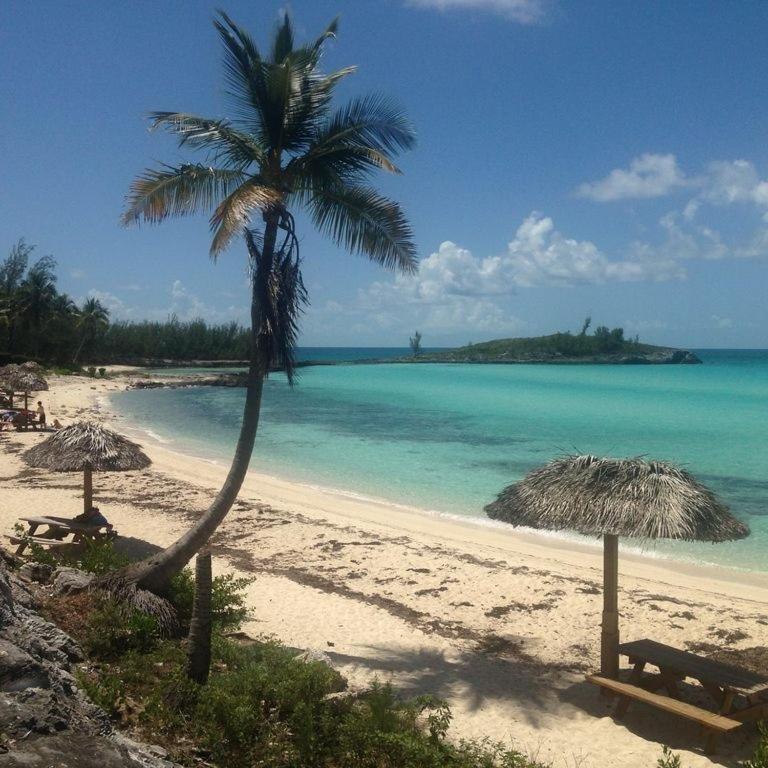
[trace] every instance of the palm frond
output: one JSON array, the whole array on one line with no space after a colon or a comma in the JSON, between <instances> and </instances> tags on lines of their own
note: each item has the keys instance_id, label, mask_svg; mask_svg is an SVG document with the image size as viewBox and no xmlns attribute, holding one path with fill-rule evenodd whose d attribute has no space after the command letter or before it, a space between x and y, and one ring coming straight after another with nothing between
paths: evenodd
<instances>
[{"instance_id":1,"label":"palm frond","mask_svg":"<svg viewBox=\"0 0 768 768\"><path fill-rule=\"evenodd\" d=\"M131 184L126 200L126 209L122 217L123 225L129 225L142 221L157 223L170 216L182 216L213 208L222 197L228 195L247 178L241 171L208 167L198 164L186 164L178 166L163 165L155 169L148 169Z\"/></svg>"},{"instance_id":2,"label":"palm frond","mask_svg":"<svg viewBox=\"0 0 768 768\"><path fill-rule=\"evenodd\" d=\"M219 18L214 20L214 25L224 46L224 58L225 76L229 86L228 93L242 121L258 134L265 143L269 137L270 127L274 121L269 109L270 105L265 77L266 66L254 41L246 31L236 25L224 11L219 11Z\"/></svg>"},{"instance_id":3,"label":"palm frond","mask_svg":"<svg viewBox=\"0 0 768 768\"><path fill-rule=\"evenodd\" d=\"M271 61L275 64L279 64L283 63L286 57L290 55L293 50L294 44L294 39L292 26L289 15L286 11L281 24L279 24L274 37L271 54Z\"/></svg>"},{"instance_id":4,"label":"palm frond","mask_svg":"<svg viewBox=\"0 0 768 768\"><path fill-rule=\"evenodd\" d=\"M371 94L351 101L332 116L315 142L316 147L349 143L373 149L389 157L403 151L412 149L415 144L415 131L403 110L390 100L378 94Z\"/></svg>"},{"instance_id":5,"label":"palm frond","mask_svg":"<svg viewBox=\"0 0 768 768\"><path fill-rule=\"evenodd\" d=\"M310 211L316 227L326 233L338 244L351 251L367 255L370 259L388 268L410 273L415 272L417 268L416 249L412 239L412 230L399 205L395 202L383 197L371 188L362 186L349 186L334 189L330 188L312 190L309 202Z\"/></svg>"},{"instance_id":6,"label":"palm frond","mask_svg":"<svg viewBox=\"0 0 768 768\"><path fill-rule=\"evenodd\" d=\"M247 224L254 210L263 210L280 202L280 196L275 190L261 184L257 180L249 179L230 194L218 205L211 218L210 224L214 235L210 250L211 256L215 259L229 244L234 236L240 232Z\"/></svg>"},{"instance_id":7,"label":"palm frond","mask_svg":"<svg viewBox=\"0 0 768 768\"><path fill-rule=\"evenodd\" d=\"M265 159L266 151L253 136L236 129L226 120L214 120L186 113L156 111L150 114L152 130L162 128L179 137L179 147L187 145L209 151L211 159L215 162L223 161L236 167L244 168L253 163L260 163Z\"/></svg>"},{"instance_id":8,"label":"palm frond","mask_svg":"<svg viewBox=\"0 0 768 768\"><path fill-rule=\"evenodd\" d=\"M273 368L282 368L286 373L289 383L293 384L295 376L295 352L299 330L299 320L308 299L301 272L299 259L293 247L280 248L271 259L265 257L256 233L246 228L245 237L252 265L252 277L257 315L254 319L254 326L257 330L257 354L266 372Z\"/></svg>"},{"instance_id":9,"label":"palm frond","mask_svg":"<svg viewBox=\"0 0 768 768\"><path fill-rule=\"evenodd\" d=\"M314 42L311 47L317 51L320 51L327 40L335 38L338 30L339 22L339 18L337 15L330 23L324 31Z\"/></svg>"}]
</instances>

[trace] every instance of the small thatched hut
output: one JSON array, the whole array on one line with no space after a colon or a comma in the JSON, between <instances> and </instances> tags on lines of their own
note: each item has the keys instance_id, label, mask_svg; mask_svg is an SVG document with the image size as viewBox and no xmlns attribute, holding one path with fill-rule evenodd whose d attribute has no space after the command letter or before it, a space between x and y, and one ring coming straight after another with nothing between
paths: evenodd
<instances>
[{"instance_id":1,"label":"small thatched hut","mask_svg":"<svg viewBox=\"0 0 768 768\"><path fill-rule=\"evenodd\" d=\"M62 472L84 471L84 510L89 511L92 505L92 471L124 471L144 469L152 463L137 444L97 423L91 422L78 422L57 432L47 439L25 452L22 457L31 466Z\"/></svg>"},{"instance_id":2,"label":"small thatched hut","mask_svg":"<svg viewBox=\"0 0 768 768\"><path fill-rule=\"evenodd\" d=\"M13 403L13 397L16 392L24 394L25 411L28 407L29 393L48 390L48 384L41 374L42 369L37 363L28 362L21 365L10 364L0 369L0 389L9 394L11 407Z\"/></svg>"},{"instance_id":3,"label":"small thatched hut","mask_svg":"<svg viewBox=\"0 0 768 768\"><path fill-rule=\"evenodd\" d=\"M530 473L521 481L502 490L496 500L484 508L488 516L514 525L546 530L570 530L589 536L604 536L604 607L602 625L601 668L604 675L616 677L618 673L618 536L649 540L660 539L718 542L742 538L750 534L748 527L732 516L725 504L687 472L667 462L642 460L638 458L616 459L582 455L557 459Z\"/></svg>"}]
</instances>

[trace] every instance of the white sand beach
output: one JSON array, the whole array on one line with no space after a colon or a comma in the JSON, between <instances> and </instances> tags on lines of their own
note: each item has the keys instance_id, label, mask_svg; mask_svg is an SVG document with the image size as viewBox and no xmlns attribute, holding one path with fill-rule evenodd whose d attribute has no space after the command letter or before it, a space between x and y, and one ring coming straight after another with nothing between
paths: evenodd
<instances>
[{"instance_id":1,"label":"white sand beach","mask_svg":"<svg viewBox=\"0 0 768 768\"><path fill-rule=\"evenodd\" d=\"M288 645L323 650L352 684L365 685L377 676L411 693L435 693L448 699L454 712L452 736L500 739L557 766L651 768L665 743L681 754L684 766L735 765L750 753L755 742L753 726L722 739L717 756L704 757L697 727L636 704L621 724L610 718L612 704L584 681L584 673L598 669L602 562L600 550L549 538L461 522L251 473L235 506L213 541L216 568L254 577L247 596L252 617L244 628L249 634L274 636ZM622 640L649 637L677 647L710 651L716 647L743 649L768 645L768 575L709 569L626 555L621 560L620 589ZM115 430L137 437L154 462L148 471L95 475L94 490L97 503L122 536L160 546L170 543L205 507L228 468L174 452L132 428L106 406L104 396L126 387L125 377L102 380L54 376L45 400L49 416L67 424L80 417L104 419ZM82 508L82 477L26 468L18 453L45 437L38 432L0 434L0 533L10 534L19 516L39 513L77 514Z\"/></svg>"}]
</instances>

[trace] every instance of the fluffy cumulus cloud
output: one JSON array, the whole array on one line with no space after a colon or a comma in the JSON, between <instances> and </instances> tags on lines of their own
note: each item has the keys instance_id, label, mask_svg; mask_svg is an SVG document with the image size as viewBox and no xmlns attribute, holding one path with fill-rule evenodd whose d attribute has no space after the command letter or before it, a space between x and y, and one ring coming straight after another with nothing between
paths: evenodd
<instances>
[{"instance_id":1,"label":"fluffy cumulus cloud","mask_svg":"<svg viewBox=\"0 0 768 768\"><path fill-rule=\"evenodd\" d=\"M458 331L515 334L525 331L525 323L509 311L515 293L529 288L558 287L625 282L650 281L659 282L685 278L685 269L679 262L654 252L636 253L623 259L610 259L593 242L568 238L558 231L552 218L533 212L520 225L503 253L484 257L475 256L471 251L450 241L443 242L437 250L422 260L417 275L398 275L391 280L376 282L359 292L355 304L343 309L335 302L320 311L338 315L341 310L346 314L345 322L352 330L358 322L361 331L368 330L363 323L372 323L378 328L401 333L410 328L448 333Z\"/></svg>"},{"instance_id":2,"label":"fluffy cumulus cloud","mask_svg":"<svg viewBox=\"0 0 768 768\"><path fill-rule=\"evenodd\" d=\"M577 190L577 195L601 202L658 197L663 197L684 186L688 193L687 202L678 210L670 211L658 221L664 239L658 244L634 243L630 251L638 258L687 259L751 258L768 256L768 180L762 178L755 166L747 160L713 161L698 175L685 174L680 168L674 155L646 154L630 162L629 169L615 169L599 181L582 184ZM726 242L711 222L733 214L744 217L741 230L753 228L751 234L736 242ZM750 215L753 223L747 222Z\"/></svg>"},{"instance_id":3,"label":"fluffy cumulus cloud","mask_svg":"<svg viewBox=\"0 0 768 768\"><path fill-rule=\"evenodd\" d=\"M702 181L702 187L701 198L715 204L724 205L736 203L750 203L760 206L768 211L768 180L761 180L755 166L750 162L743 159L733 161L717 161L710 164L706 175Z\"/></svg>"},{"instance_id":4,"label":"fluffy cumulus cloud","mask_svg":"<svg viewBox=\"0 0 768 768\"><path fill-rule=\"evenodd\" d=\"M602 202L630 199L653 198L665 196L674 190L689 183L684 174L679 167L675 155L647 153L632 160L628 169L614 169L605 177L597 181L581 184L577 190L579 196Z\"/></svg>"},{"instance_id":5,"label":"fluffy cumulus cloud","mask_svg":"<svg viewBox=\"0 0 768 768\"><path fill-rule=\"evenodd\" d=\"M661 282L684 278L685 272L674 260L650 254L637 253L630 259L610 260L592 241L582 241L566 237L556 230L552 219L533 213L521 224L505 255L496 259L507 281L522 287L530 287L542 285L567 286L582 284L599 284L613 281L620 282L649 281Z\"/></svg>"},{"instance_id":6,"label":"fluffy cumulus cloud","mask_svg":"<svg viewBox=\"0 0 768 768\"><path fill-rule=\"evenodd\" d=\"M459 9L494 12L514 22L528 25L540 23L544 20L553 0L407 0L408 5L424 8L432 8L440 10Z\"/></svg>"}]
</instances>

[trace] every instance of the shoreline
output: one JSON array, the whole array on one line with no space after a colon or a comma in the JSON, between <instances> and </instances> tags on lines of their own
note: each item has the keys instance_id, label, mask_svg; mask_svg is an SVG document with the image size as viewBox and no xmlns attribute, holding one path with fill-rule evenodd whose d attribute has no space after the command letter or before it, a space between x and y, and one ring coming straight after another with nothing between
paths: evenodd
<instances>
[{"instance_id":1,"label":"shoreline","mask_svg":"<svg viewBox=\"0 0 768 768\"><path fill-rule=\"evenodd\" d=\"M271 489L265 493L265 501L271 502L274 488L281 497L281 489L294 489L300 494L319 494L323 499L322 507L331 508L337 500L367 509L369 514L360 520L372 524L380 523L381 519L372 516L375 509L379 515L390 513L402 518L397 527L408 532L412 527L421 531L431 521L444 531L435 530L436 535L456 539L459 528L475 532L488 532L491 537L499 536L511 545L505 549L530 545L541 555L542 550L552 549L566 556L570 553L577 555L576 564L584 564L583 556L592 560L602 569L602 541L592 541L563 532L516 528L488 518L411 505L349 489L328 486L249 468L246 481L252 488ZM642 545L633 545L622 539L619 544L623 570L626 563L636 563L640 568L629 572L640 576L643 568L650 568L669 579L679 575L711 583L719 581L764 589L768 600L768 571L757 571L709 562L700 563L662 553L654 554L642 551ZM168 447L173 441L147 429L118 409L108 395L101 400L125 425L126 434L170 456L163 467L177 467L178 461L203 463L226 471L228 461L206 457L178 448Z\"/></svg>"},{"instance_id":2,"label":"shoreline","mask_svg":"<svg viewBox=\"0 0 768 768\"><path fill-rule=\"evenodd\" d=\"M243 630L253 636L272 636L285 645L322 651L354 687L368 687L374 679L391 683L406 695L432 694L445 698L453 708L452 737L502 740L559 768L648 768L656 763L664 743L680 754L686 768L708 768L713 763L701 753L697 727L637 706L621 724L610 717L611 707L583 678L599 665L602 558L599 548L418 513L381 502L290 482L250 471L232 510L211 541L215 572L251 578L245 594L250 617ZM623 640L647 638L708 654L721 650L749 655L751 648L768 646L768 579L738 573L733 579L721 570L669 568L670 563L623 555L619 590ZM172 543L206 508L229 467L186 455L142 438L154 466L141 472L99 473L93 478L96 502L115 526L121 545L143 554ZM68 517L82 510L82 475L30 470L20 461L20 451L44 438L40 433L2 433L0 440L0 528L7 535L20 515L54 509ZM132 427L102 399L125 387L128 379L97 380L54 376L45 401L49 412L66 423L79 418L98 418L120 433ZM745 729L723 740L717 763L734 767L754 749L754 729Z\"/></svg>"}]
</instances>

